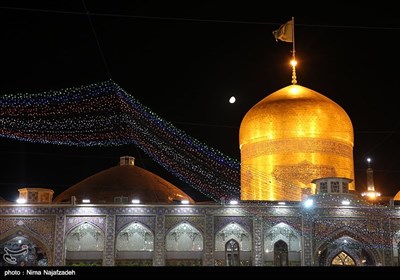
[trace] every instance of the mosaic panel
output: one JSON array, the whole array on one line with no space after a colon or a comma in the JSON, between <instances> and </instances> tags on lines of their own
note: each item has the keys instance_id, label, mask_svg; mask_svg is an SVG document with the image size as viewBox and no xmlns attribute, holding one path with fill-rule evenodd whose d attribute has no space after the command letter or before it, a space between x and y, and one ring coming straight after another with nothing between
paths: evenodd
<instances>
[{"instance_id":1,"label":"mosaic panel","mask_svg":"<svg viewBox=\"0 0 400 280\"><path fill-rule=\"evenodd\" d=\"M0 236L13 229L17 227L27 228L29 231L34 233L38 235L43 243L50 247L49 248L53 249L54 241L55 217L47 216L49 217L2 217L0 220Z\"/></svg>"},{"instance_id":2,"label":"mosaic panel","mask_svg":"<svg viewBox=\"0 0 400 280\"><path fill-rule=\"evenodd\" d=\"M204 256L204 260L203 262L205 266L213 266L214 264L214 217L211 215L207 215L205 221L205 245Z\"/></svg>"},{"instance_id":3,"label":"mosaic panel","mask_svg":"<svg viewBox=\"0 0 400 280\"><path fill-rule=\"evenodd\" d=\"M117 208L113 208L111 212L107 212L107 214L124 215L128 214L135 215L154 215L157 213L156 208L152 207L115 207Z\"/></svg>"},{"instance_id":4,"label":"mosaic panel","mask_svg":"<svg viewBox=\"0 0 400 280\"><path fill-rule=\"evenodd\" d=\"M145 216L123 215L119 215L117 216L116 217L116 231L118 234L121 230L121 229L125 227L129 224L136 221L146 226L154 233L155 229L155 223L156 219L155 216Z\"/></svg>"},{"instance_id":5,"label":"mosaic panel","mask_svg":"<svg viewBox=\"0 0 400 280\"><path fill-rule=\"evenodd\" d=\"M353 233L363 237L363 239L368 239L374 244L380 244L380 233L382 233L380 221L375 219L362 219L337 218L333 219L319 219L314 222L314 231L315 241L325 240L325 237L330 236L336 232L340 231L340 229L347 230L351 231Z\"/></svg>"},{"instance_id":6,"label":"mosaic panel","mask_svg":"<svg viewBox=\"0 0 400 280\"><path fill-rule=\"evenodd\" d=\"M253 210L248 210L252 208L240 207L225 207L221 206L220 208L212 208L207 212L210 214L212 214L216 216L244 216L248 215L251 216L255 216L255 212L256 214L258 212Z\"/></svg>"},{"instance_id":7,"label":"mosaic panel","mask_svg":"<svg viewBox=\"0 0 400 280\"><path fill-rule=\"evenodd\" d=\"M258 218L257 218L253 220L253 228L254 230L253 235L254 257L253 264L256 266L261 266L262 264L262 219Z\"/></svg>"},{"instance_id":8,"label":"mosaic panel","mask_svg":"<svg viewBox=\"0 0 400 280\"><path fill-rule=\"evenodd\" d=\"M159 209L158 210L157 214L172 215L170 214L186 215L201 214L205 214L206 210L203 208L185 207L167 207L169 208ZM164 211L159 211L162 210Z\"/></svg>"},{"instance_id":9,"label":"mosaic panel","mask_svg":"<svg viewBox=\"0 0 400 280\"><path fill-rule=\"evenodd\" d=\"M155 247L155 254L154 265L157 266L164 266L165 264L165 231L164 220L164 216L160 215L159 214L156 218L156 226Z\"/></svg>"},{"instance_id":10,"label":"mosaic panel","mask_svg":"<svg viewBox=\"0 0 400 280\"><path fill-rule=\"evenodd\" d=\"M193 226L203 234L204 234L204 225L205 219L204 221L204 216L165 216L165 231L167 232L180 223L185 222L189 223Z\"/></svg>"},{"instance_id":11,"label":"mosaic panel","mask_svg":"<svg viewBox=\"0 0 400 280\"><path fill-rule=\"evenodd\" d=\"M313 224L312 219L308 216L306 215L303 219L302 229L303 245L303 265L307 266L311 266L314 265L313 250L313 238L312 240Z\"/></svg>"},{"instance_id":12,"label":"mosaic panel","mask_svg":"<svg viewBox=\"0 0 400 280\"><path fill-rule=\"evenodd\" d=\"M108 215L106 219L107 226L106 229L106 236L105 251L103 263L107 266L113 266L114 264L114 260L115 232L115 215Z\"/></svg>"},{"instance_id":13,"label":"mosaic panel","mask_svg":"<svg viewBox=\"0 0 400 280\"><path fill-rule=\"evenodd\" d=\"M248 232L251 233L253 232L252 227L253 223L253 219L249 217L231 216L230 217L226 216L218 216L214 217L214 232L216 233L218 232L224 227L228 224L233 222L238 224L244 229Z\"/></svg>"},{"instance_id":14,"label":"mosaic panel","mask_svg":"<svg viewBox=\"0 0 400 280\"><path fill-rule=\"evenodd\" d=\"M60 266L64 265L65 252L64 247L64 239L65 233L64 235L65 221L65 216L63 215L57 215L56 220L55 244L55 248L54 250L55 254L54 263L55 266Z\"/></svg>"},{"instance_id":15,"label":"mosaic panel","mask_svg":"<svg viewBox=\"0 0 400 280\"><path fill-rule=\"evenodd\" d=\"M290 226L301 235L302 229L301 217L290 217L280 216L274 217L268 216L270 217L264 217L263 224L264 232L266 232L272 228L274 226L280 223L284 223Z\"/></svg>"},{"instance_id":16,"label":"mosaic panel","mask_svg":"<svg viewBox=\"0 0 400 280\"><path fill-rule=\"evenodd\" d=\"M338 218L334 218L332 219L323 219L313 220L314 227L313 238L312 240L315 245L315 248L321 248L326 244L330 244L344 235L346 235L361 243L363 248L368 248L370 253L372 254L376 262L383 266L385 256L380 254L386 251L390 252L390 247L389 240L385 238L384 229L382 226L381 221L376 219L360 219Z\"/></svg>"},{"instance_id":17,"label":"mosaic panel","mask_svg":"<svg viewBox=\"0 0 400 280\"><path fill-rule=\"evenodd\" d=\"M64 212L64 208L54 207L25 207L21 206L15 207L2 207L0 204L0 214L5 215L17 214L18 215L29 215L50 214L63 214Z\"/></svg>"},{"instance_id":18,"label":"mosaic panel","mask_svg":"<svg viewBox=\"0 0 400 280\"><path fill-rule=\"evenodd\" d=\"M370 218L372 213L376 218L377 216L384 217L388 217L390 212L389 212L387 208L382 208L380 209L374 206L368 207L363 206L365 207L361 208L339 208L335 207L323 208L319 208L316 214L318 214L318 217L324 217L322 216L331 217L342 217L363 218Z\"/></svg>"},{"instance_id":19,"label":"mosaic panel","mask_svg":"<svg viewBox=\"0 0 400 280\"><path fill-rule=\"evenodd\" d=\"M65 232L68 233L71 229L80 224L86 222L96 225L99 228L104 232L106 231L106 220L104 216L67 216L66 219Z\"/></svg>"}]
</instances>

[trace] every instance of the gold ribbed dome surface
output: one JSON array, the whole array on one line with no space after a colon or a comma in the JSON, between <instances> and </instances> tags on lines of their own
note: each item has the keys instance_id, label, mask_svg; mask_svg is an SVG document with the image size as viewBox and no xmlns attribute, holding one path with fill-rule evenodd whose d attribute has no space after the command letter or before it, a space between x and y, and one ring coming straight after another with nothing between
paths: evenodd
<instances>
[{"instance_id":1,"label":"gold ribbed dome surface","mask_svg":"<svg viewBox=\"0 0 400 280\"><path fill-rule=\"evenodd\" d=\"M398 192L397 193L394 197L393 200L396 201L400 201L400 191Z\"/></svg>"},{"instance_id":2,"label":"gold ribbed dome surface","mask_svg":"<svg viewBox=\"0 0 400 280\"><path fill-rule=\"evenodd\" d=\"M183 200L188 200L191 204L195 201L177 187L155 174L137 166L133 165L118 165L95 174L72 186L60 194L54 199L53 203L70 202L72 196L76 196L76 203L81 203L83 199L90 199L90 203L100 204L104 203L109 204L115 203L115 198L128 198L126 203L130 203L134 199L139 199L141 203L168 203L179 202Z\"/></svg>"},{"instance_id":3,"label":"gold ribbed dome surface","mask_svg":"<svg viewBox=\"0 0 400 280\"><path fill-rule=\"evenodd\" d=\"M267 96L251 108L244 117L240 126L239 139L241 154L241 200L301 200L305 188L312 192L312 180L323 177L345 177L354 180L353 148L354 144L354 136L352 123L346 112L336 103L320 93L299 85L290 85ZM354 181L349 186L350 190L354 190Z\"/></svg>"}]
</instances>

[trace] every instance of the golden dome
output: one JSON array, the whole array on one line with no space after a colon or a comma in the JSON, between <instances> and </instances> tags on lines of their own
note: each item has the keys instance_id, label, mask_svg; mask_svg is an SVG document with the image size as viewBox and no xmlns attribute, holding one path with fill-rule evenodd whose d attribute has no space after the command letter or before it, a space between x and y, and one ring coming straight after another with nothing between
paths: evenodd
<instances>
[{"instance_id":1,"label":"golden dome","mask_svg":"<svg viewBox=\"0 0 400 280\"><path fill-rule=\"evenodd\" d=\"M72 186L60 194L54 199L53 203L70 202L72 196L76 196L76 202L81 203L83 199L90 199L90 203L98 204L107 203L105 204L120 203L131 203L132 199L137 199L142 203L166 203L179 202L187 199L190 203L194 203L194 200L178 188L172 184L155 174L139 167L133 164L133 157L121 157L120 165L104 170L87 178L80 182Z\"/></svg>"},{"instance_id":2,"label":"golden dome","mask_svg":"<svg viewBox=\"0 0 400 280\"><path fill-rule=\"evenodd\" d=\"M336 103L318 92L299 85L290 85L267 96L251 108L242 120L239 133L239 141L241 153L241 200L301 200L303 192L313 192L311 180L323 177L345 177L354 180L353 150L354 142L353 126L347 113ZM354 181L349 186L350 190L354 190Z\"/></svg>"},{"instance_id":3,"label":"golden dome","mask_svg":"<svg viewBox=\"0 0 400 280\"><path fill-rule=\"evenodd\" d=\"M398 192L397 193L394 197L393 200L396 201L400 201L400 191Z\"/></svg>"}]
</instances>

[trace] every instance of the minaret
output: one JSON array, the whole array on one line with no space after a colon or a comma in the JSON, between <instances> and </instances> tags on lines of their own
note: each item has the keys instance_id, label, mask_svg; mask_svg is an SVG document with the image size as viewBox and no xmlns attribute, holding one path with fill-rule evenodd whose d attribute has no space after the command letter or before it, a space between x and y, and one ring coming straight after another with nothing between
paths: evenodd
<instances>
[{"instance_id":1,"label":"minaret","mask_svg":"<svg viewBox=\"0 0 400 280\"><path fill-rule=\"evenodd\" d=\"M366 197L368 199L374 199L382 195L380 193L376 191L375 191L373 175L373 170L371 166L371 159L369 158L367 158L368 165L366 173L367 173L367 191L362 193L361 195Z\"/></svg>"}]
</instances>

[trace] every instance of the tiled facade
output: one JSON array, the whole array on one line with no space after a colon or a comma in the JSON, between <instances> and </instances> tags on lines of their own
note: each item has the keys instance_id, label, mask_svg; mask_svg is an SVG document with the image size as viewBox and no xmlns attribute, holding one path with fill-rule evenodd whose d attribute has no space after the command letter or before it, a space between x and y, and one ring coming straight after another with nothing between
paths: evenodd
<instances>
[{"instance_id":1,"label":"tiled facade","mask_svg":"<svg viewBox=\"0 0 400 280\"><path fill-rule=\"evenodd\" d=\"M155 266L176 265L194 265L209 266L233 264L228 261L231 255L224 237L239 244L238 255L239 265L263 266L268 265L292 265L313 266L328 265L343 252L357 265L395 266L399 264L398 248L400 240L400 208L396 207L355 205L349 206L317 205L311 208L305 208L301 203L282 206L258 202L233 205L208 204L200 205L74 205L36 204L28 205L6 204L0 205L0 242L2 258L2 265L13 265L9 262L14 256L18 266L25 256L17 253L19 238L36 248L47 265L63 266L80 262L105 266L124 265L151 265ZM134 260L126 259L116 262L116 239L119 232L131 223L138 223L153 233L143 238L154 238L154 248L145 252L126 252L127 256L133 256ZM69 252L73 259L67 260L67 241L69 234L83 224L90 224L98 233L86 236L87 240L100 240L102 250L95 252ZM202 247L176 252L167 251L166 237L171 230L185 224L190 225L193 230L185 235L174 232L174 242L192 242L200 234ZM276 251L278 242L287 245L286 260L281 263ZM242 246L246 246L246 241L250 241L249 248L242 252ZM140 240L141 236L133 234L130 238ZM217 252L217 248L227 248ZM233 232L236 227L241 230Z\"/></svg>"}]
</instances>

